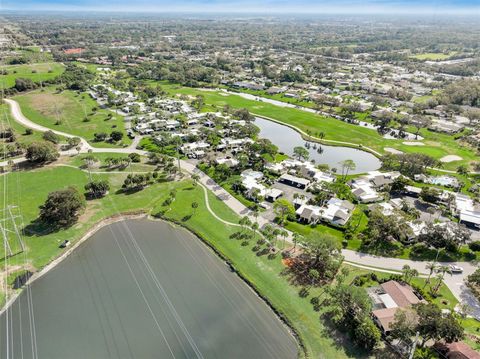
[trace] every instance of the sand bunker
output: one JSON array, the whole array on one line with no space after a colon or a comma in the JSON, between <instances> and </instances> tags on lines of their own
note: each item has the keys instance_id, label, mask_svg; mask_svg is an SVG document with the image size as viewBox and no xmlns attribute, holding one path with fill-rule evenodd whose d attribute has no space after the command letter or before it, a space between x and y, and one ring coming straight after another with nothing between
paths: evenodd
<instances>
[{"instance_id":1,"label":"sand bunker","mask_svg":"<svg viewBox=\"0 0 480 359\"><path fill-rule=\"evenodd\" d=\"M441 162L446 163L457 161L463 160L462 159L462 158L456 155L449 155L442 157L440 160Z\"/></svg>"},{"instance_id":2,"label":"sand bunker","mask_svg":"<svg viewBox=\"0 0 480 359\"><path fill-rule=\"evenodd\" d=\"M386 147L383 149L387 152L394 154L402 154L403 152L399 150L393 148L387 147Z\"/></svg>"},{"instance_id":3,"label":"sand bunker","mask_svg":"<svg viewBox=\"0 0 480 359\"><path fill-rule=\"evenodd\" d=\"M424 146L424 143L420 142L414 142L407 141L403 142L404 145L413 146Z\"/></svg>"}]
</instances>

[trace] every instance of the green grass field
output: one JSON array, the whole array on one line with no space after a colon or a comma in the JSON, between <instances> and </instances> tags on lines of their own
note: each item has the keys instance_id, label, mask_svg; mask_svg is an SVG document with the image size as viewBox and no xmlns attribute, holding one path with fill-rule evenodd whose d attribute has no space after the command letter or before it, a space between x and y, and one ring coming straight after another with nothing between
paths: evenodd
<instances>
[{"instance_id":1,"label":"green grass field","mask_svg":"<svg viewBox=\"0 0 480 359\"><path fill-rule=\"evenodd\" d=\"M459 155L463 160L444 164L444 168L454 170L461 164L470 164L478 159L474 150L458 143L452 136L436 133L423 129L420 134L424 137L423 146L411 146L404 144L405 140L391 139L386 139L379 135L376 131L359 126L346 123L338 120L292 108L286 108L267 103L245 99L237 95L231 95L215 91L205 91L162 82L160 86L172 96L185 95L189 96L204 95L206 105L212 108L220 109L227 104L235 108L247 108L251 113L271 118L296 127L305 132L311 132L314 136L320 132L324 132L326 140L343 141L356 144L357 148L368 147L384 155L386 147L394 148L407 153L423 153L439 159L447 155Z\"/></svg>"},{"instance_id":2,"label":"green grass field","mask_svg":"<svg viewBox=\"0 0 480 359\"><path fill-rule=\"evenodd\" d=\"M20 104L23 114L32 121L44 126L71 134L83 137L92 144L97 147L117 147L122 145L131 143L131 140L125 135L120 144L113 144L102 142L94 142L94 133L103 132L110 134L113 130L117 130L121 131L125 134L125 127L123 118L111 111L98 108L98 104L86 93L78 94L72 91L64 91L58 94L52 87L44 91L39 90L22 95L13 97ZM109 114L113 117L108 119ZM89 121L84 121L86 117ZM94 107L98 110L93 111Z\"/></svg>"},{"instance_id":3,"label":"green grass field","mask_svg":"<svg viewBox=\"0 0 480 359\"><path fill-rule=\"evenodd\" d=\"M47 63L28 64L16 65L8 65L0 66L0 71L4 70L9 73L6 75L0 75L0 84L6 88L9 88L15 86L15 79L20 78L27 78L37 83L53 79L61 74L64 70L64 66L59 63L49 62Z\"/></svg>"},{"instance_id":4,"label":"green grass field","mask_svg":"<svg viewBox=\"0 0 480 359\"><path fill-rule=\"evenodd\" d=\"M37 131L33 131L33 133L29 135L26 132L27 128L18 123L14 121L10 113L10 109L8 105L4 104L0 104L0 128L12 128L16 135L16 141L25 144L29 144L29 143L42 140L42 133Z\"/></svg>"},{"instance_id":5,"label":"green grass field","mask_svg":"<svg viewBox=\"0 0 480 359\"><path fill-rule=\"evenodd\" d=\"M71 157L68 162L68 164L79 167L83 167L85 164L84 158L87 156L92 156L98 160L94 165L93 172L104 171L110 171L106 167L106 158L124 158L128 156L127 154L117 153L93 153L91 154L82 154L78 156ZM119 171L127 173L132 172L153 172L156 168L156 166L147 163L148 161L146 157L141 157L141 163L136 163L132 162L127 168L123 169L114 169L111 171Z\"/></svg>"},{"instance_id":6,"label":"green grass field","mask_svg":"<svg viewBox=\"0 0 480 359\"><path fill-rule=\"evenodd\" d=\"M443 53L424 53L416 54L409 57L420 60L426 60L437 61L446 60L448 59L457 53L458 52L452 51L447 54Z\"/></svg>"}]
</instances>

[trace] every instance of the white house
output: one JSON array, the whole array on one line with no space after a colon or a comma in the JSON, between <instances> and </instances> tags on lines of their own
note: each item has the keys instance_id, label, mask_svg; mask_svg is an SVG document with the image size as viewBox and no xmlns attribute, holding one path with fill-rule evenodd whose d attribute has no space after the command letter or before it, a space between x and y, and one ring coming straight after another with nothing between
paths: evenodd
<instances>
[{"instance_id":1,"label":"white house","mask_svg":"<svg viewBox=\"0 0 480 359\"><path fill-rule=\"evenodd\" d=\"M354 209L354 205L348 201L335 198L331 198L324 207L317 206L313 205L303 204L295 211L301 221L304 221L308 223L317 223L321 220L335 225L342 226L346 224L350 218Z\"/></svg>"}]
</instances>

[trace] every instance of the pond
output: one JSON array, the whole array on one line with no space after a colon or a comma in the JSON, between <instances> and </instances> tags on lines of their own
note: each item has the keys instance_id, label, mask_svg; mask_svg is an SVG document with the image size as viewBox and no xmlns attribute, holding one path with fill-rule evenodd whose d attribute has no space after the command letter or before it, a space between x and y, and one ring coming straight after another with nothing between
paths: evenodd
<instances>
[{"instance_id":1,"label":"pond","mask_svg":"<svg viewBox=\"0 0 480 359\"><path fill-rule=\"evenodd\" d=\"M7 320L5 312L0 319L0 358L142 358L297 358L297 346L294 338L273 312L228 266L197 238L187 231L164 222L144 220L123 221L104 227L52 270L31 284L31 307L25 290L9 309L8 324L9 352L7 356Z\"/></svg>"},{"instance_id":2,"label":"pond","mask_svg":"<svg viewBox=\"0 0 480 359\"><path fill-rule=\"evenodd\" d=\"M368 152L348 147L322 145L312 142L308 142L309 146L308 150L310 154L309 160L315 160L315 164L326 164L331 168L336 168L340 173L341 169L339 162L349 159L353 160L356 165L356 169L349 172L355 174L376 170L381 167L381 161L375 156ZM256 117L254 122L256 126L260 128L260 132L259 137L268 139L280 149L278 150L290 156L293 156L293 148L297 146L305 147L306 142L297 131L289 127L276 122L267 120L262 118ZM318 147L321 147L321 152L319 152Z\"/></svg>"}]
</instances>

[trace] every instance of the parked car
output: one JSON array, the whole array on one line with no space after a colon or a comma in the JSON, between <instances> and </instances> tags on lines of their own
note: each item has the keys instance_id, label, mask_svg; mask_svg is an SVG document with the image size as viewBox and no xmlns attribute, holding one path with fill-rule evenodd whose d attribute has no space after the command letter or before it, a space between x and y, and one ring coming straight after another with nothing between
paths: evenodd
<instances>
[{"instance_id":1,"label":"parked car","mask_svg":"<svg viewBox=\"0 0 480 359\"><path fill-rule=\"evenodd\" d=\"M459 266L455 265L451 265L449 266L452 273L461 273L463 272L463 268Z\"/></svg>"}]
</instances>

